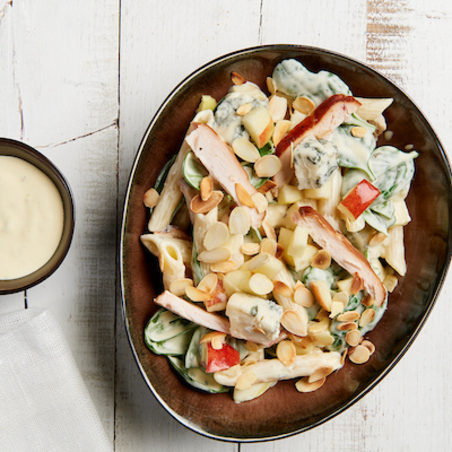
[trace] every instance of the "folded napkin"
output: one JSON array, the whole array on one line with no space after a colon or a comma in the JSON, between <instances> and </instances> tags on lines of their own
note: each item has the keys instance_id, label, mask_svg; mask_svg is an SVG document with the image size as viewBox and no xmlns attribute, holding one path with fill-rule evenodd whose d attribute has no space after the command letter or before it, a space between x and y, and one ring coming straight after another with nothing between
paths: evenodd
<instances>
[{"instance_id":1,"label":"folded napkin","mask_svg":"<svg viewBox=\"0 0 452 452\"><path fill-rule=\"evenodd\" d=\"M39 451L51 452L90 451L100 452L112 450L94 406L76 365L62 331L55 319L48 311L39 311L29 309L0 317L0 451L24 452Z\"/></svg>"}]
</instances>

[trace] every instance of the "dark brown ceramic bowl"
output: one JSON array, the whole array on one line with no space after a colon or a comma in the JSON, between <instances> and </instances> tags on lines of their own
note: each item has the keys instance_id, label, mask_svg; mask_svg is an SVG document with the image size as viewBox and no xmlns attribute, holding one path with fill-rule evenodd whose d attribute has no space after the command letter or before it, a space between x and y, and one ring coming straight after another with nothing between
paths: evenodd
<instances>
[{"instance_id":1,"label":"dark brown ceramic bowl","mask_svg":"<svg viewBox=\"0 0 452 452\"><path fill-rule=\"evenodd\" d=\"M185 79L167 98L150 124L142 142L132 171L125 204L121 249L121 265L124 318L132 349L143 377L159 402L175 418L194 431L212 438L233 441L259 441L286 437L321 424L349 407L374 387L396 364L412 343L422 327L434 304L448 268L451 250L451 176L449 164L439 141L426 119L410 99L398 88L380 74L361 63L344 56L316 48L287 45L274 45L248 49L224 56L204 66ZM329 377L321 390L303 395L295 390L293 381L280 382L257 400L236 405L229 394L208 395L186 386L171 369L165 357L155 355L146 348L143 338L144 325L157 309L152 299L163 290L157 263L140 245L139 236L146 231L147 213L143 205L143 195L153 184L164 163L177 152L202 94L209 94L218 99L225 95L230 85L230 73L234 70L265 89L265 81L277 63L286 58L296 58L312 71L324 69L335 73L350 86L355 96L372 97L391 97L395 100L386 113L389 129L394 132L391 144L402 149L411 143L420 154L416 161L416 173L408 200L412 222L405 228L407 251L408 272L390 296L389 308L381 321L368 337L376 346L376 351L368 363L361 365L346 364L344 368ZM385 144L383 137L379 144Z\"/></svg>"},{"instance_id":2,"label":"dark brown ceramic bowl","mask_svg":"<svg viewBox=\"0 0 452 452\"><path fill-rule=\"evenodd\" d=\"M75 221L75 216L73 199L69 185L58 169L43 155L34 149L24 143L9 139L4 138L0 138L0 155L12 156L20 158L28 162L38 168L51 179L57 188L62 198L64 211L64 223L62 237L57 249L49 261L40 268L32 273L21 278L9 280L0 280L0 295L18 292L34 286L49 277L60 265L64 259L69 249L72 240Z\"/></svg>"}]
</instances>

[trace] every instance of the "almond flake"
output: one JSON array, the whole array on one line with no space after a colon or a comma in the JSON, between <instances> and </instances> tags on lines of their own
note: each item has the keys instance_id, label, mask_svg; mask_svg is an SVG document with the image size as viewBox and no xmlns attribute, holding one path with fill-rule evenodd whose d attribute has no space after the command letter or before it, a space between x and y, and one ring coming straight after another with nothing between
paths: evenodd
<instances>
[{"instance_id":1,"label":"almond flake","mask_svg":"<svg viewBox=\"0 0 452 452\"><path fill-rule=\"evenodd\" d=\"M260 249L260 244L256 243L246 243L242 244L240 249L243 254L251 256L254 255L258 254Z\"/></svg>"},{"instance_id":2,"label":"almond flake","mask_svg":"<svg viewBox=\"0 0 452 452\"><path fill-rule=\"evenodd\" d=\"M170 292L177 296L181 297L185 295L185 288L189 286L193 286L193 282L191 279L187 278L183 278L172 281L170 285Z\"/></svg>"},{"instance_id":3,"label":"almond flake","mask_svg":"<svg viewBox=\"0 0 452 452\"><path fill-rule=\"evenodd\" d=\"M231 80L234 85L243 85L245 82L246 84L246 79L244 77L237 73L233 71L232 73L231 71Z\"/></svg>"},{"instance_id":4,"label":"almond flake","mask_svg":"<svg viewBox=\"0 0 452 452\"><path fill-rule=\"evenodd\" d=\"M250 142L246 137L242 137L234 140L231 145L234 152L238 157L245 161L250 163L254 163L260 158L260 154L258 150L255 145Z\"/></svg>"},{"instance_id":5,"label":"almond flake","mask_svg":"<svg viewBox=\"0 0 452 452\"><path fill-rule=\"evenodd\" d=\"M270 94L274 95L275 94L277 90L274 82L272 78L271 77L267 77L266 82L268 90L270 93Z\"/></svg>"},{"instance_id":6,"label":"almond flake","mask_svg":"<svg viewBox=\"0 0 452 452\"><path fill-rule=\"evenodd\" d=\"M368 348L362 345L358 345L353 349L348 354L350 361L354 363L355 364L362 364L366 363L369 359L370 355L370 352Z\"/></svg>"},{"instance_id":7,"label":"almond flake","mask_svg":"<svg viewBox=\"0 0 452 452\"><path fill-rule=\"evenodd\" d=\"M198 255L198 260L205 263L212 264L221 262L229 260L231 258L231 254L230 250L223 246L210 251L206 250L202 252Z\"/></svg>"},{"instance_id":8,"label":"almond flake","mask_svg":"<svg viewBox=\"0 0 452 452\"><path fill-rule=\"evenodd\" d=\"M240 116L243 116L250 112L252 109L252 103L247 103L238 107L236 111L236 114Z\"/></svg>"},{"instance_id":9,"label":"almond flake","mask_svg":"<svg viewBox=\"0 0 452 452\"><path fill-rule=\"evenodd\" d=\"M355 322L343 322L345 323L340 323L336 328L337 330L342 331L356 330L358 327L357 323Z\"/></svg>"},{"instance_id":10,"label":"almond flake","mask_svg":"<svg viewBox=\"0 0 452 452\"><path fill-rule=\"evenodd\" d=\"M149 208L154 208L157 204L159 200L160 194L153 188L150 189L145 192L143 200L145 206Z\"/></svg>"},{"instance_id":11,"label":"almond flake","mask_svg":"<svg viewBox=\"0 0 452 452\"><path fill-rule=\"evenodd\" d=\"M210 251L224 245L226 243L230 236L228 227L222 222L216 222L211 225L207 231L205 235L203 240L203 244L206 250Z\"/></svg>"},{"instance_id":12,"label":"almond flake","mask_svg":"<svg viewBox=\"0 0 452 452\"><path fill-rule=\"evenodd\" d=\"M281 120L283 120L286 115L287 109L287 99L284 97L274 95L269 99L268 108L269 113L272 118L274 123L276 123Z\"/></svg>"},{"instance_id":13,"label":"almond flake","mask_svg":"<svg viewBox=\"0 0 452 452\"><path fill-rule=\"evenodd\" d=\"M274 287L273 292L277 294L279 294L287 298L292 298L293 292L291 288L288 285L281 281L274 281Z\"/></svg>"},{"instance_id":14,"label":"almond flake","mask_svg":"<svg viewBox=\"0 0 452 452\"><path fill-rule=\"evenodd\" d=\"M257 378L253 371L247 371L239 376L236 381L235 388L239 390L243 390L248 389L257 381Z\"/></svg>"},{"instance_id":15,"label":"almond flake","mask_svg":"<svg viewBox=\"0 0 452 452\"><path fill-rule=\"evenodd\" d=\"M239 234L246 235L249 231L251 226L250 222L250 218L248 213L245 207L235 207L231 212L229 218L229 230L231 234Z\"/></svg>"},{"instance_id":16,"label":"almond flake","mask_svg":"<svg viewBox=\"0 0 452 452\"><path fill-rule=\"evenodd\" d=\"M260 188L259 186L258 192L264 194L269 192L278 186L277 185L277 184L271 180L267 180ZM268 201L267 202L268 204Z\"/></svg>"},{"instance_id":17,"label":"almond flake","mask_svg":"<svg viewBox=\"0 0 452 452\"><path fill-rule=\"evenodd\" d=\"M305 287L299 287L295 289L294 296L294 301L299 305L305 307L310 307L314 305L315 301L315 299L311 291Z\"/></svg>"},{"instance_id":18,"label":"almond flake","mask_svg":"<svg viewBox=\"0 0 452 452\"><path fill-rule=\"evenodd\" d=\"M375 351L375 346L372 342L368 340L363 340L365 341L362 341L361 345L365 347L369 350L370 355L372 355Z\"/></svg>"},{"instance_id":19,"label":"almond flake","mask_svg":"<svg viewBox=\"0 0 452 452\"><path fill-rule=\"evenodd\" d=\"M377 233L373 234L371 238L369 239L368 246L372 247L376 246L380 244L385 240L387 236L384 234L380 232L375 232Z\"/></svg>"},{"instance_id":20,"label":"almond flake","mask_svg":"<svg viewBox=\"0 0 452 452\"><path fill-rule=\"evenodd\" d=\"M367 133L367 129L363 127L353 127L350 131L353 136L357 138L363 138Z\"/></svg>"},{"instance_id":21,"label":"almond flake","mask_svg":"<svg viewBox=\"0 0 452 452\"><path fill-rule=\"evenodd\" d=\"M251 197L251 198L258 213L262 213L265 212L268 207L268 201L266 197L261 193L259 192L255 192Z\"/></svg>"},{"instance_id":22,"label":"almond flake","mask_svg":"<svg viewBox=\"0 0 452 452\"><path fill-rule=\"evenodd\" d=\"M332 366L322 366L318 368L308 377L308 383L313 383L323 379L329 375L334 371L334 367Z\"/></svg>"},{"instance_id":23,"label":"almond flake","mask_svg":"<svg viewBox=\"0 0 452 452\"><path fill-rule=\"evenodd\" d=\"M270 154L271 155L266 155L258 159L254 165L254 169L257 176L263 178L268 177L272 177L278 173L282 169L282 164L280 160L276 155Z\"/></svg>"},{"instance_id":24,"label":"almond flake","mask_svg":"<svg viewBox=\"0 0 452 452\"><path fill-rule=\"evenodd\" d=\"M273 239L266 237L261 241L260 246L260 252L263 253L267 253L273 256L277 255L276 254L277 246L277 242Z\"/></svg>"},{"instance_id":25,"label":"almond flake","mask_svg":"<svg viewBox=\"0 0 452 452\"><path fill-rule=\"evenodd\" d=\"M315 105L312 100L304 96L299 96L301 97L298 97L294 100L292 105L294 109L303 114L308 115L315 109Z\"/></svg>"},{"instance_id":26,"label":"almond flake","mask_svg":"<svg viewBox=\"0 0 452 452\"><path fill-rule=\"evenodd\" d=\"M249 279L249 287L251 291L257 295L262 295L260 296L266 295L272 292L273 288L273 283L268 277L263 274L256 273Z\"/></svg>"},{"instance_id":27,"label":"almond flake","mask_svg":"<svg viewBox=\"0 0 452 452\"><path fill-rule=\"evenodd\" d=\"M210 332L204 335L201 339L199 343L201 344L206 343L211 343L212 348L216 350L218 350L222 349L225 342L226 337L226 333L225 333L214 331L215 332Z\"/></svg>"},{"instance_id":28,"label":"almond flake","mask_svg":"<svg viewBox=\"0 0 452 452\"><path fill-rule=\"evenodd\" d=\"M213 180L210 176L206 176L201 180L200 185L200 196L202 200L203 201L207 201L210 197L213 191Z\"/></svg>"},{"instance_id":29,"label":"almond flake","mask_svg":"<svg viewBox=\"0 0 452 452\"><path fill-rule=\"evenodd\" d=\"M316 268L324 270L330 267L331 263L331 257L330 253L326 250L319 250L313 257L311 260L311 267Z\"/></svg>"},{"instance_id":30,"label":"almond flake","mask_svg":"<svg viewBox=\"0 0 452 452\"><path fill-rule=\"evenodd\" d=\"M364 280L357 274L359 273L355 273L351 284L351 293L355 295L359 293L360 291L364 289Z\"/></svg>"},{"instance_id":31,"label":"almond flake","mask_svg":"<svg viewBox=\"0 0 452 452\"><path fill-rule=\"evenodd\" d=\"M223 192L219 191L213 191L211 195L207 201L202 200L199 194L192 199L190 203L190 210L194 213L199 213L204 214L209 212L215 208L222 201L224 196Z\"/></svg>"},{"instance_id":32,"label":"almond flake","mask_svg":"<svg viewBox=\"0 0 452 452\"><path fill-rule=\"evenodd\" d=\"M204 277L199 283L197 287L198 289L210 294L216 287L218 282L218 278L216 274L212 273L210 273Z\"/></svg>"},{"instance_id":33,"label":"almond flake","mask_svg":"<svg viewBox=\"0 0 452 452\"><path fill-rule=\"evenodd\" d=\"M307 393L312 392L317 390L325 383L326 379L326 378L310 383L308 381L308 377L304 377L296 382L295 386L298 392L305 393Z\"/></svg>"},{"instance_id":34,"label":"almond flake","mask_svg":"<svg viewBox=\"0 0 452 452\"><path fill-rule=\"evenodd\" d=\"M311 285L312 291L316 299L321 306L327 311L331 311L331 304L332 302L330 289L328 283L325 281L312 281Z\"/></svg>"},{"instance_id":35,"label":"almond flake","mask_svg":"<svg viewBox=\"0 0 452 452\"><path fill-rule=\"evenodd\" d=\"M346 341L349 346L356 347L359 343L360 338L361 340L361 335L359 331L357 330L351 330L346 333L345 338Z\"/></svg>"},{"instance_id":36,"label":"almond flake","mask_svg":"<svg viewBox=\"0 0 452 452\"><path fill-rule=\"evenodd\" d=\"M344 313L339 315L338 314L337 320L340 322L351 322L359 319L360 315L359 312L355 311L348 311Z\"/></svg>"},{"instance_id":37,"label":"almond flake","mask_svg":"<svg viewBox=\"0 0 452 452\"><path fill-rule=\"evenodd\" d=\"M359 322L359 326L362 327L366 326L367 325L374 319L375 315L375 310L371 308L370 309L366 309L361 315L361 317Z\"/></svg>"},{"instance_id":38,"label":"almond flake","mask_svg":"<svg viewBox=\"0 0 452 452\"><path fill-rule=\"evenodd\" d=\"M210 264L210 269L212 272L219 273L227 273L236 269L237 264L233 261L231 260L227 260L229 261L226 261L215 263Z\"/></svg>"},{"instance_id":39,"label":"almond flake","mask_svg":"<svg viewBox=\"0 0 452 452\"><path fill-rule=\"evenodd\" d=\"M284 340L279 342L276 349L276 355L279 360L287 367L291 366L294 362L296 357L296 349L294 343L289 340Z\"/></svg>"},{"instance_id":40,"label":"almond flake","mask_svg":"<svg viewBox=\"0 0 452 452\"><path fill-rule=\"evenodd\" d=\"M239 183L236 183L235 186L236 193L239 203L250 208L254 208L255 207L254 202L251 196L247 190Z\"/></svg>"},{"instance_id":41,"label":"almond flake","mask_svg":"<svg viewBox=\"0 0 452 452\"><path fill-rule=\"evenodd\" d=\"M289 309L284 312L281 318L280 322L283 327L289 332L296 335L306 335L306 326L299 314L295 311Z\"/></svg>"},{"instance_id":42,"label":"almond flake","mask_svg":"<svg viewBox=\"0 0 452 452\"><path fill-rule=\"evenodd\" d=\"M202 291L201 290L191 286L187 286L185 289L185 293L189 299L195 302L204 302L209 300L210 299L210 295L209 294Z\"/></svg>"}]
</instances>

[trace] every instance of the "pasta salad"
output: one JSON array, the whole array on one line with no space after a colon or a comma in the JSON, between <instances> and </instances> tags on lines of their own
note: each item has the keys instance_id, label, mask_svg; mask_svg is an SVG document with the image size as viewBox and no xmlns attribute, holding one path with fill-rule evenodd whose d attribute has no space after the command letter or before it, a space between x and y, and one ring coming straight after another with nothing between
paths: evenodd
<instances>
[{"instance_id":1,"label":"pasta salad","mask_svg":"<svg viewBox=\"0 0 452 452\"><path fill-rule=\"evenodd\" d=\"M244 402L258 397L281 380L294 379L298 392L311 392L321 387L328 376L342 367L347 359L358 365L368 361L376 347L364 336L377 325L386 310L388 295L406 273L403 228L411 219L405 201L414 172L414 160L418 154L386 145L378 146L378 137L387 131L383 112L392 104L392 99L355 98L349 88L338 76L327 71L311 72L295 59L279 62L267 82L268 95L260 87L236 73L231 74L232 85L225 97L218 101L207 94L203 95L180 150L162 170L154 186L145 193L144 202L150 211L149 231L141 236L142 244L158 258L165 291L154 300L161 307L149 321L144 332L145 343L155 353L167 356L174 369L194 388L213 393L233 390L233 401Z\"/></svg>"}]
</instances>

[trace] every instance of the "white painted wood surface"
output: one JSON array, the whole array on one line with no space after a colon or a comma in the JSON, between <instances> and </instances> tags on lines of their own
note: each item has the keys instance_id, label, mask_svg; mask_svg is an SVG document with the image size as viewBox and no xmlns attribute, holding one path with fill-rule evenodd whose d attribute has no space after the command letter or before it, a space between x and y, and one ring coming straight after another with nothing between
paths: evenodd
<instances>
[{"instance_id":1,"label":"white painted wood surface","mask_svg":"<svg viewBox=\"0 0 452 452\"><path fill-rule=\"evenodd\" d=\"M239 445L217 442L200 437L178 424L159 406L142 380L126 339L120 309L117 268L117 241L124 193L133 158L144 131L162 101L177 83L197 67L226 52L260 44L279 43L305 44L323 47L366 61L401 86L422 109L438 133L446 149L452 149L452 93L449 89L452 66L452 3L448 0L385 0L226 0L222 1L194 0L95 0L0 0L0 136L22 140L49 156L65 174L76 196L77 222L73 245L61 268L43 284L25 292L0 298L0 314L29 306L49 308L61 324L115 451L165 450L170 451L279 451L294 450L325 451L444 451L452 449L452 437L449 421L452 410L451 362L447 354L452 342L447 320L451 318L452 278L448 278L439 300L419 338L398 365L370 394L337 418L309 432L279 442Z\"/></svg>"}]
</instances>

